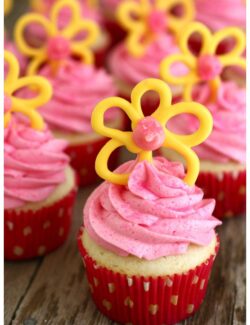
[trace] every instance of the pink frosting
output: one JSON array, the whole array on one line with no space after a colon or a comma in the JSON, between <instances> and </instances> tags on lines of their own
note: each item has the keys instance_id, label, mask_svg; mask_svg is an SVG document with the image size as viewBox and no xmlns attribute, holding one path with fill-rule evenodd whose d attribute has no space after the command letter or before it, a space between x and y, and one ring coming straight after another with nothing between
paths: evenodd
<instances>
[{"instance_id":1,"label":"pink frosting","mask_svg":"<svg viewBox=\"0 0 250 325\"><path fill-rule=\"evenodd\" d=\"M22 206L28 203L35 202L39 202L49 197L56 187L65 180L65 169L69 162L69 158L64 152L67 145L66 141L54 139L47 127L44 131L37 131L33 129L25 122L18 119L11 122L4 132L4 201L5 209L14 209Z\"/></svg>"},{"instance_id":2,"label":"pink frosting","mask_svg":"<svg viewBox=\"0 0 250 325\"><path fill-rule=\"evenodd\" d=\"M52 75L50 66L46 65L41 69L40 74L49 80L53 88L53 96L51 100L39 110L50 127L53 129L65 132L88 133L92 132L91 121L91 114L96 104L104 98L113 96L117 94L112 78L108 75L104 69L98 69L93 66L83 65L82 63L72 60L68 60L59 70L56 75ZM118 116L116 110L109 110L105 116L107 122L115 120ZM21 93L22 98L31 95L26 92Z\"/></svg>"},{"instance_id":3,"label":"pink frosting","mask_svg":"<svg viewBox=\"0 0 250 325\"><path fill-rule=\"evenodd\" d=\"M223 163L231 161L245 164L246 158L246 89L240 89L234 82L225 82L220 87L216 103L211 104L207 103L208 89L203 86L198 89L194 97L196 101L203 103L210 111L212 113L214 124L212 133L205 142L194 149L196 151L200 159ZM197 120L191 116L187 116L184 118L179 118L175 122L175 131L179 133L189 134L197 129Z\"/></svg>"},{"instance_id":4,"label":"pink frosting","mask_svg":"<svg viewBox=\"0 0 250 325\"><path fill-rule=\"evenodd\" d=\"M243 0L196 0L196 5L197 19L205 24L213 30L218 30L227 26L235 26L243 28L246 28L246 6Z\"/></svg>"},{"instance_id":5,"label":"pink frosting","mask_svg":"<svg viewBox=\"0 0 250 325\"><path fill-rule=\"evenodd\" d=\"M167 56L174 53L177 53L179 50L173 39L170 35L164 35L151 44L144 56L137 58L129 54L124 44L120 44L114 49L109 58L109 66L113 74L117 79L125 82L132 86L136 84L146 78L159 78L159 65L162 60ZM174 74L178 76L179 75L184 75L186 72L186 67L178 64L174 66Z\"/></svg>"},{"instance_id":6,"label":"pink frosting","mask_svg":"<svg viewBox=\"0 0 250 325\"><path fill-rule=\"evenodd\" d=\"M183 182L184 170L182 164L170 162L161 157L154 160L154 165L144 161L137 164L131 161L121 166L117 171L124 172L132 170L127 187L105 182L94 191L87 202L84 211L84 224L89 235L101 246L122 256L132 255L150 260L164 256L182 254L186 252L190 243L204 246L210 243L215 233L214 228L222 223L212 216L215 204L213 199L203 199L203 191L196 186L190 187Z\"/></svg>"}]
</instances>

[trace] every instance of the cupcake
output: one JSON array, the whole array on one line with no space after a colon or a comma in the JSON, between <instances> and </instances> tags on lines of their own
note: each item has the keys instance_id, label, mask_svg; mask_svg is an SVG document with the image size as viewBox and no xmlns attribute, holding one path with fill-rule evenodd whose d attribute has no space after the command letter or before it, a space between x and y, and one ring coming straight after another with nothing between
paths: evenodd
<instances>
[{"instance_id":1,"label":"cupcake","mask_svg":"<svg viewBox=\"0 0 250 325\"><path fill-rule=\"evenodd\" d=\"M92 45L92 49L95 55L95 62L96 66L101 67L104 65L107 52L110 46L110 38L108 33L104 27L103 24L101 12L94 5L89 2L91 1L78 0L79 9L78 9L82 17L93 21L98 24L100 28L100 32L96 40ZM44 41L46 37L46 32L42 26L38 24L34 23L27 28L25 35L27 40L30 45L35 46L40 46ZM31 0L30 3L31 10L32 12L41 14L47 17L57 0ZM57 24L60 29L66 26L69 22L71 18L71 10L67 7L68 0L64 4L63 8L61 8L58 14L58 19ZM78 34L79 38L82 38L81 34Z\"/></svg>"},{"instance_id":2,"label":"cupcake","mask_svg":"<svg viewBox=\"0 0 250 325\"><path fill-rule=\"evenodd\" d=\"M83 224L78 237L79 250L86 269L87 276L93 299L98 309L111 320L124 324L149 325L173 324L187 318L196 312L204 298L212 266L219 247L219 239L214 230L221 222L212 216L215 203L214 199L203 199L203 191L195 185L199 169L199 160L192 148L208 136L212 128L212 119L205 107L197 103L182 103L171 105L171 93L169 88L164 82L157 79L145 79L134 88L131 95L131 103L119 98L106 99L97 105L92 116L92 125L95 130L112 138L101 150L96 161L96 171L106 180L90 196L84 209ZM190 136L181 136L169 131L165 126L167 121L176 115L184 113L194 114L201 122L200 129ZM103 115L106 110L115 105L125 111L131 119L132 132L123 132L106 127L103 120ZM110 153L120 146L124 146L133 153L137 154L137 159L126 163L112 173L107 166ZM188 163L188 168L185 174L183 164L169 161L161 157L153 158L152 151L162 146L170 147L183 154ZM149 90L156 91L160 97L160 105L151 116L144 116L140 104L142 96Z\"/></svg>"},{"instance_id":3,"label":"cupcake","mask_svg":"<svg viewBox=\"0 0 250 325\"><path fill-rule=\"evenodd\" d=\"M168 55L179 52L177 41L175 35L179 31L193 18L194 14L192 2L189 0L182 2L183 15L177 16L172 12L177 4L164 1L157 1L154 3L130 1L125 1L121 3L117 10L117 18L121 25L126 29L128 34L126 39L115 47L108 59L108 65L111 72L115 79L119 89L119 95L124 98L128 99L133 88L136 84L146 78L150 77L159 78L159 73L158 68L162 59ZM145 96L143 100L144 111L148 116L156 108L158 101L157 95L150 93ZM182 65L178 65L173 68L177 75L183 75L186 71ZM180 93L179 88L174 86L172 90L174 97L178 97Z\"/></svg>"},{"instance_id":4,"label":"cupcake","mask_svg":"<svg viewBox=\"0 0 250 325\"><path fill-rule=\"evenodd\" d=\"M28 62L26 58L20 52L17 48L14 42L10 39L9 38L7 33L4 33L4 49L14 54L15 56L18 61L20 69L20 74L23 75L25 74L25 72L27 65ZM6 69L8 67L5 67L5 71Z\"/></svg>"},{"instance_id":5,"label":"cupcake","mask_svg":"<svg viewBox=\"0 0 250 325\"><path fill-rule=\"evenodd\" d=\"M66 27L62 31L57 30L53 23L39 14L27 14L20 19L17 23L15 31L17 44L22 52L31 58L31 60L27 70L30 75L37 73L47 78L51 83L53 90L53 97L47 104L42 106L39 110L48 124L56 138L65 139L70 143L66 152L71 156L71 164L78 173L81 185L88 185L98 180L98 178L95 172L94 163L97 153L107 140L106 138L95 134L92 129L91 124L91 114L95 105L102 99L116 94L116 88L110 75L107 74L105 70L96 68L93 64L94 60L92 52L89 47L95 41L97 32L97 25L92 22L82 20L80 15ZM37 49L31 48L25 41L23 37L23 29L32 22L39 22L42 21L49 35L48 40L44 47ZM114 127L121 127L122 123L122 116L115 111L117 110L112 110L105 115L108 123ZM74 33L81 31L86 32L86 38L82 41L74 41ZM67 5L76 14L77 3L71 0L68 0ZM65 6L66 1L59 1L52 10L56 11ZM112 165L114 168L118 154L116 153L113 158ZM25 97L29 96L28 92L23 92L21 96Z\"/></svg>"},{"instance_id":6,"label":"cupcake","mask_svg":"<svg viewBox=\"0 0 250 325\"><path fill-rule=\"evenodd\" d=\"M51 98L51 88L48 82L42 77L29 77L19 78L18 63L12 53L5 51L5 60L8 65L8 73L5 79L4 89L5 93L4 98L4 224L5 233L4 240L4 254L6 259L13 260L23 260L46 254L63 244L67 237L70 228L73 204L76 192L75 175L69 164L69 157L63 152L67 144L64 140L56 140L48 129L42 118L34 109L44 104ZM18 97L17 92L21 87L36 87L38 92L37 96L27 100Z\"/></svg>"},{"instance_id":7,"label":"cupcake","mask_svg":"<svg viewBox=\"0 0 250 325\"><path fill-rule=\"evenodd\" d=\"M183 87L183 99L189 102L192 98L208 107L214 119L214 127L211 136L203 143L195 148L201 160L200 174L197 183L204 191L206 196L215 198L217 202L215 214L218 218L231 217L244 212L246 199L245 189L246 185L246 131L245 127L246 117L246 89L242 88L233 80L229 81L221 79L223 68L234 64L245 70L246 61L240 56L245 49L245 37L243 32L236 28L226 28L212 35L206 27L198 22L189 25L180 38L180 46L183 53L177 56L173 55L162 61L161 68L161 76L166 82ZM177 133L188 134L196 129L198 124L195 118L190 116L186 116L178 119L173 127ZM186 44L192 32L200 33L203 38L203 47L200 55L196 57L189 51ZM235 37L236 46L230 53L223 55L216 55L216 50L218 43L229 36ZM190 70L185 78L179 78L169 72L171 65L180 61L187 64ZM162 154L167 157L176 160L176 156L163 148Z\"/></svg>"}]
</instances>

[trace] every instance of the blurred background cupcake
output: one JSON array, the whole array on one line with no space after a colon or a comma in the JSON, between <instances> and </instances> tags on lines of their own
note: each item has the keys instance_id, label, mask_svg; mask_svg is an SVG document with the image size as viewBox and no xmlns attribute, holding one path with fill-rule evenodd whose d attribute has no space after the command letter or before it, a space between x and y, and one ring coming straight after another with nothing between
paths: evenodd
<instances>
[{"instance_id":1,"label":"blurred background cupcake","mask_svg":"<svg viewBox=\"0 0 250 325\"><path fill-rule=\"evenodd\" d=\"M52 130L54 135L60 139L66 139L69 143L69 147L65 150L71 156L71 163L78 173L81 185L87 185L93 183L98 179L94 169L94 163L96 155L102 145L106 142L106 138L95 134L92 129L90 121L92 111L97 102L106 97L112 96L116 94L116 88L110 75L102 68L96 68L94 65L94 57L90 46L95 42L98 34L98 26L92 21L84 20L80 15L80 10L77 2L70 0L66 1L62 0L57 2L52 8L49 18L47 18L39 14L29 14L22 16L17 23L15 31L16 41L20 51L30 58L30 62L27 71L29 75L37 73L47 78L51 83L53 90L53 97L47 104L42 106L39 110ZM38 49L27 44L23 34L26 27L35 22L40 23L44 27L48 34L47 41ZM59 12L66 5L75 18L66 26L62 30L58 30L53 21L52 16ZM113 126L121 127L123 123L121 115L114 110L112 110L106 114L106 120ZM80 32L85 33L85 38L82 40L75 40L74 36ZM119 155L115 154L114 159L111 163L113 168ZM29 96L29 93L23 91L22 96Z\"/></svg>"},{"instance_id":2,"label":"blurred background cupcake","mask_svg":"<svg viewBox=\"0 0 250 325\"><path fill-rule=\"evenodd\" d=\"M4 254L6 259L15 260L21 260L43 255L48 253L60 246L66 239L71 225L72 209L76 192L76 184L75 173L69 165L69 157L64 153L67 143L63 140L56 140L48 129L42 118L35 110L51 99L52 91L49 83L43 77L27 77L19 78L19 69L17 60L12 53L5 51L5 61L8 66L8 72L5 78L4 91L4 123L5 127L4 134L4 226L5 230L4 245ZM19 89L24 87L35 87L38 91L37 96L26 100L18 97L17 93Z\"/></svg>"},{"instance_id":3,"label":"blurred background cupcake","mask_svg":"<svg viewBox=\"0 0 250 325\"><path fill-rule=\"evenodd\" d=\"M116 11L118 7L121 3L123 1L117 0L99 0L99 6L101 11L102 11L104 23L105 23L105 26L109 33L111 38L112 46L116 45L118 43L124 39L126 35L126 33L122 26L121 26L117 20L116 13Z\"/></svg>"},{"instance_id":4,"label":"blurred background cupcake","mask_svg":"<svg viewBox=\"0 0 250 325\"><path fill-rule=\"evenodd\" d=\"M194 16L194 7L191 0L171 2L165 1L156 1L152 3L149 1L124 1L118 6L116 14L118 21L127 33L126 39L117 45L110 54L108 61L108 66L118 86L120 96L128 100L132 89L138 82L149 77L159 78L159 65L162 59L168 55L179 52L176 36L177 33L184 28L186 24L192 20ZM159 98L152 93L148 93L143 100L143 108L146 114L150 114L156 108ZM177 65L173 68L177 74L180 75L186 71L182 65ZM172 89L174 97L178 97L180 91L177 86ZM181 15L175 13L175 8L180 8Z\"/></svg>"},{"instance_id":5,"label":"blurred background cupcake","mask_svg":"<svg viewBox=\"0 0 250 325\"><path fill-rule=\"evenodd\" d=\"M212 117L202 105L195 103L184 103L171 105L171 93L169 87L162 81L155 79L146 79L136 86L131 95L132 100L125 105L124 100L118 98L102 101L95 108L92 118L93 127L97 132L108 134L111 139L98 155L96 163L97 172L106 180L91 194L84 208L83 225L79 232L78 243L81 256L86 269L89 284L94 302L100 311L109 318L122 324L132 323L137 325L152 324L174 324L194 314L203 301L213 263L219 248L218 237L213 229L222 223L212 216L215 204L214 199L203 199L203 191L194 185L199 171L198 158L192 150L192 146L201 142L208 136L212 128ZM175 116L187 112L194 114L201 120L202 125L199 131L192 134L193 140L188 137L182 137L169 131L165 126L165 122ZM125 111L131 119L132 132L123 132L103 126L103 113L112 105L116 105ZM108 171L108 157L114 148L124 145L137 155L137 159L125 163L114 172ZM168 161L164 158L153 158L152 151L162 146L171 147L184 155L190 161L186 175L182 164ZM149 90L158 92L161 99L159 108L150 116L144 117L140 106L141 98Z\"/></svg>"},{"instance_id":6,"label":"blurred background cupcake","mask_svg":"<svg viewBox=\"0 0 250 325\"><path fill-rule=\"evenodd\" d=\"M202 144L194 149L201 159L201 171L197 183L204 191L206 196L215 198L217 202L215 214L218 218L231 217L244 212L246 201L246 114L246 90L240 86L233 80L223 80L223 70L232 65L238 66L241 70L245 70L246 64L245 59L241 56L245 49L245 37L244 32L237 28L226 28L212 34L206 26L199 23L191 23L180 37L180 47L182 54L167 57L161 64L161 76L167 83L176 85L183 86L183 99L189 101L193 99L203 104L210 110L214 120L214 127L211 136ZM194 117L190 116L178 118L173 127L177 133L188 134L196 129L200 125ZM200 53L197 57L190 51L187 44L189 39L194 32L202 36L203 45ZM216 51L219 43L229 37L235 38L235 47L230 53L218 55ZM189 69L188 75L181 78L172 74L170 66L179 62L186 64ZM176 155L163 148L162 155L177 160Z\"/></svg>"},{"instance_id":7,"label":"blurred background cupcake","mask_svg":"<svg viewBox=\"0 0 250 325\"><path fill-rule=\"evenodd\" d=\"M86 19L92 20L98 24L100 32L94 43L91 46L91 50L92 49L95 55L95 64L99 67L103 66L107 52L110 46L110 37L106 30L104 26L101 12L93 2L95 1L78 0L79 8L82 17ZM43 27L39 24L34 23L27 28L25 32L25 36L29 44L33 46L39 46L43 43L46 38L46 32ZM58 0L30 0L30 8L32 12L39 13L47 17L48 17L52 7ZM67 0L65 6L61 8L60 13L57 19L57 24L58 29L61 29L67 25L72 17L71 16L72 12L67 6ZM74 35L77 37L82 38L81 32L79 35Z\"/></svg>"}]
</instances>

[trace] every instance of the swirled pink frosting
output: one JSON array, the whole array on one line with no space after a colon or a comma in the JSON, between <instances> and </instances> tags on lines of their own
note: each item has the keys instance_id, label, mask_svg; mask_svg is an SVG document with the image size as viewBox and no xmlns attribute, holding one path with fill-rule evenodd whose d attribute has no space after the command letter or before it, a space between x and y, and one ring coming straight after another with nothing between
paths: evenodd
<instances>
[{"instance_id":1,"label":"swirled pink frosting","mask_svg":"<svg viewBox=\"0 0 250 325\"><path fill-rule=\"evenodd\" d=\"M18 120L12 121L4 133L4 201L5 209L14 209L22 206L27 203L44 201L55 189L55 188L65 180L65 169L69 162L69 157L63 152L67 145L66 141L54 139L51 133L47 128L43 131L37 131L33 129L25 122Z\"/></svg>"},{"instance_id":2,"label":"swirled pink frosting","mask_svg":"<svg viewBox=\"0 0 250 325\"><path fill-rule=\"evenodd\" d=\"M197 19L205 24L213 30L218 30L225 27L230 26L236 26L242 28L246 28L246 6L243 0L196 0L196 5Z\"/></svg>"},{"instance_id":3,"label":"swirled pink frosting","mask_svg":"<svg viewBox=\"0 0 250 325\"><path fill-rule=\"evenodd\" d=\"M210 243L215 233L214 228L222 223L212 216L215 204L213 199L203 199L203 191L195 186L190 187L183 182L184 172L183 164L170 162L161 157L155 159L153 165L145 161L139 163L135 166L135 161L131 161L121 166L117 171L124 172L132 170L127 186L114 185L106 181L94 191L87 202L84 211L84 224L89 235L101 246L122 256L132 255L150 260L170 255L184 254L191 243L204 246Z\"/></svg>"},{"instance_id":4,"label":"swirled pink frosting","mask_svg":"<svg viewBox=\"0 0 250 325\"><path fill-rule=\"evenodd\" d=\"M246 90L237 86L234 82L223 82L219 90L216 102L212 104L207 102L208 94L208 88L202 86L197 89L197 92L194 97L196 101L203 103L208 108L212 114L214 123L212 134L208 137L206 141L194 149L197 153L200 159L222 163L231 161L245 164L246 158ZM197 129L198 123L194 117L190 116L185 116L185 118L178 118L179 122L176 120L175 125L173 128L176 132L186 134L193 132Z\"/></svg>"},{"instance_id":5,"label":"swirled pink frosting","mask_svg":"<svg viewBox=\"0 0 250 325\"><path fill-rule=\"evenodd\" d=\"M56 75L52 74L50 66L46 65L42 68L39 74L47 78L51 83L53 90L53 96L51 100L39 110L50 127L55 130L72 133L88 133L92 132L91 121L91 114L96 104L104 98L116 95L117 92L112 79L106 72L104 69L98 69L93 66L84 65L73 60L68 60L65 64L60 67ZM109 110L105 116L107 122L115 120L117 117L117 110ZM29 95L22 92L22 97L26 97Z\"/></svg>"},{"instance_id":6,"label":"swirled pink frosting","mask_svg":"<svg viewBox=\"0 0 250 325\"><path fill-rule=\"evenodd\" d=\"M127 50L124 43L119 44L113 51L110 56L108 61L110 69L112 73L117 79L127 83L132 86L136 84L146 78L159 78L159 65L162 60L167 56L171 54L179 52L179 50L172 36L168 35L164 35L156 40L156 41L149 46L145 55L139 58L132 56ZM180 64L174 65L174 75L184 75L186 72L186 67Z\"/></svg>"}]
</instances>

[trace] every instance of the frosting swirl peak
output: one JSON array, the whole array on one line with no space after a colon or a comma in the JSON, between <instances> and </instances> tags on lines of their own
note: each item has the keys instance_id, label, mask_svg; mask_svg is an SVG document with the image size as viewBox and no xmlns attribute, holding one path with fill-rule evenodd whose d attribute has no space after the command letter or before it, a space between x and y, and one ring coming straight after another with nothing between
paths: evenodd
<instances>
[{"instance_id":1,"label":"frosting swirl peak","mask_svg":"<svg viewBox=\"0 0 250 325\"><path fill-rule=\"evenodd\" d=\"M131 254L141 258L152 260L163 256L181 254L185 253L189 244L208 245L214 236L214 228L222 223L212 216L215 204L214 200L203 199L203 191L195 186L191 187L184 183L183 179L185 175L183 166L179 163L169 162L163 158L157 157L153 165L145 161L136 164L133 160L121 166L117 171L122 172L132 171L127 186L116 185L106 182L96 189L88 200L84 210L84 224L89 235L100 245L120 255L125 256Z\"/></svg>"}]
</instances>

